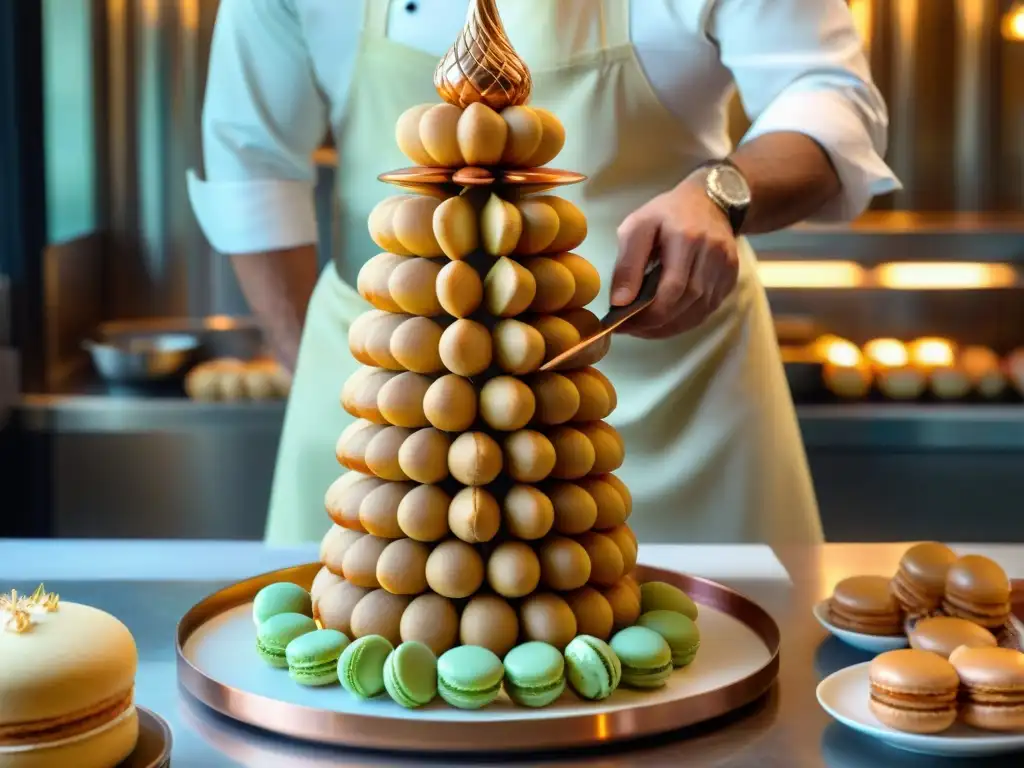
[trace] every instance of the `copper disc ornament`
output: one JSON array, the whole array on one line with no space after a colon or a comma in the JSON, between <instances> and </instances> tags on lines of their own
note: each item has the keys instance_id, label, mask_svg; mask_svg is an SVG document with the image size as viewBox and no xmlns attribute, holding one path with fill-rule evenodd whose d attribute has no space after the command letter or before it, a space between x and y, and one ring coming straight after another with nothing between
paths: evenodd
<instances>
[{"instance_id":1,"label":"copper disc ornament","mask_svg":"<svg viewBox=\"0 0 1024 768\"><path fill-rule=\"evenodd\" d=\"M518 169L496 169L469 167L457 169L418 167L411 167L379 174L378 179L417 194L444 196L447 188L453 193L463 187L487 187L492 186L517 187L523 194L538 193L558 187L580 183L586 179L584 175L570 171L548 168Z\"/></svg>"}]
</instances>

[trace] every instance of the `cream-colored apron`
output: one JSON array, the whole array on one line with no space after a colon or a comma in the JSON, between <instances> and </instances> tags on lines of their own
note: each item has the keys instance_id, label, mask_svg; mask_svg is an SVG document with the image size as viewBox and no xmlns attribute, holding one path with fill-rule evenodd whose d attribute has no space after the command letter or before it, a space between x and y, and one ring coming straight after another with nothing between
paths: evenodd
<instances>
[{"instance_id":1,"label":"cream-colored apron","mask_svg":"<svg viewBox=\"0 0 1024 768\"><path fill-rule=\"evenodd\" d=\"M628 458L618 474L630 488L635 502L630 523L642 542L766 542L776 546L821 541L821 531L814 494L794 410L784 376L765 294L756 279L754 253L742 240L740 283L720 309L702 327L671 339L652 341L617 335L601 367L618 391L618 407L609 420L624 436ZM369 306L350 285L360 265L377 251L367 235L366 217L377 202L398 192L375 180L380 172L409 165L395 145L393 127L400 114L413 104L439 101L431 80L436 58L387 38L388 1L366 0L364 29L349 98L336 138L339 152L338 195L343 282L333 265L324 270L311 302L281 442L267 532L273 544L319 540L329 524L322 505L325 490L341 471L334 458L334 442L350 419L339 406L342 383L358 366L348 351L346 335L350 322ZM617 252L616 227L633 209L676 184L688 170L705 160L687 128L662 105L644 74L629 39L629 0L499 0L499 9L512 42L531 68L534 80L533 104L551 110L564 122L568 141L554 165L587 174L586 183L556 191L580 205L589 220L589 235L578 251L598 267L606 290L591 309L600 316L607 308L607 292Z\"/></svg>"}]
</instances>

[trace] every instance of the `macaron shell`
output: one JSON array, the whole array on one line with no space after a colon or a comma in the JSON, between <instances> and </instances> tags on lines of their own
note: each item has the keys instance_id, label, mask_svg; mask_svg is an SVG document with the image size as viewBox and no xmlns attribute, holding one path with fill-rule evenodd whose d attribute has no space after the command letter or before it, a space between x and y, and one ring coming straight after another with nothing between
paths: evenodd
<instances>
[{"instance_id":1,"label":"macaron shell","mask_svg":"<svg viewBox=\"0 0 1024 768\"><path fill-rule=\"evenodd\" d=\"M622 669L620 661L608 644L595 636L581 635L573 639L566 648L565 653L567 682L580 697L589 700L602 700L608 698L617 688L621 680Z\"/></svg>"},{"instance_id":2,"label":"macaron shell","mask_svg":"<svg viewBox=\"0 0 1024 768\"><path fill-rule=\"evenodd\" d=\"M1001 605L1009 602L1011 587L1007 574L999 565L990 559L979 555L966 555L955 561L947 573L945 589L948 596L955 596L971 602L986 605Z\"/></svg>"},{"instance_id":3,"label":"macaron shell","mask_svg":"<svg viewBox=\"0 0 1024 768\"><path fill-rule=\"evenodd\" d=\"M912 648L933 652L947 659L959 646L978 647L996 647L998 643L996 638L990 631L972 622L952 617L937 616L919 620L909 634L909 640Z\"/></svg>"},{"instance_id":4,"label":"macaron shell","mask_svg":"<svg viewBox=\"0 0 1024 768\"><path fill-rule=\"evenodd\" d=\"M337 663L338 659L351 640L340 631L329 629L318 629L300 636L291 641L286 648L286 656L290 678L301 684L319 686L337 682Z\"/></svg>"},{"instance_id":5,"label":"macaron shell","mask_svg":"<svg viewBox=\"0 0 1024 768\"><path fill-rule=\"evenodd\" d=\"M960 717L963 722L973 727L984 730L1003 732L1019 732L1024 731L1024 704L1015 706L1001 705L994 706L971 703L963 703L960 708Z\"/></svg>"},{"instance_id":6,"label":"macaron shell","mask_svg":"<svg viewBox=\"0 0 1024 768\"><path fill-rule=\"evenodd\" d=\"M674 586L664 582L653 581L644 583L640 586L641 596L641 612L645 613L655 610L667 610L680 613L695 621L698 616L698 608L695 602L681 590Z\"/></svg>"},{"instance_id":7,"label":"macaron shell","mask_svg":"<svg viewBox=\"0 0 1024 768\"><path fill-rule=\"evenodd\" d=\"M438 661L438 693L449 705L462 709L479 709L493 702L500 693L504 667L496 655L485 648L463 645L449 650Z\"/></svg>"},{"instance_id":8,"label":"macaron shell","mask_svg":"<svg viewBox=\"0 0 1024 768\"><path fill-rule=\"evenodd\" d=\"M900 731L925 735L940 733L951 727L957 719L957 708L953 706L941 711L919 711L902 709L887 705L871 698L869 705L872 712L879 721L889 727Z\"/></svg>"},{"instance_id":9,"label":"macaron shell","mask_svg":"<svg viewBox=\"0 0 1024 768\"><path fill-rule=\"evenodd\" d=\"M312 600L309 592L296 584L289 582L280 582L263 587L255 596L253 606L254 621L257 626L262 622L274 615L282 613L296 613L312 617Z\"/></svg>"},{"instance_id":10,"label":"macaron shell","mask_svg":"<svg viewBox=\"0 0 1024 768\"><path fill-rule=\"evenodd\" d=\"M657 633L645 627L633 626L619 631L612 639L610 645L622 664L622 684L636 688L656 688L664 685L672 670L672 654L668 643Z\"/></svg>"},{"instance_id":11,"label":"macaron shell","mask_svg":"<svg viewBox=\"0 0 1024 768\"><path fill-rule=\"evenodd\" d=\"M367 635L356 640L347 646L338 660L338 677L343 687L350 693L360 698L372 698L384 692L384 668L387 657L393 649L392 643L378 635Z\"/></svg>"},{"instance_id":12,"label":"macaron shell","mask_svg":"<svg viewBox=\"0 0 1024 768\"><path fill-rule=\"evenodd\" d=\"M933 653L912 649L900 649L881 654L872 661L869 670L871 683L889 691L902 694L940 695L959 689L960 679L953 665L948 661Z\"/></svg>"},{"instance_id":13,"label":"macaron shell","mask_svg":"<svg viewBox=\"0 0 1024 768\"><path fill-rule=\"evenodd\" d=\"M389 654L385 662L384 675L385 689L395 702L406 708L414 708L428 704L437 695L437 658L428 646L414 641L404 643Z\"/></svg>"},{"instance_id":14,"label":"macaron shell","mask_svg":"<svg viewBox=\"0 0 1024 768\"><path fill-rule=\"evenodd\" d=\"M305 615L294 613L283 613L271 617L262 623L257 630L257 649L261 657L268 663L275 667L287 668L287 661L285 651L288 644L299 636L316 630L317 626L313 619Z\"/></svg>"},{"instance_id":15,"label":"macaron shell","mask_svg":"<svg viewBox=\"0 0 1024 768\"><path fill-rule=\"evenodd\" d=\"M913 546L904 553L900 563L899 568L913 583L918 584L929 593L942 592L949 569L958 557L948 546L937 542L923 542Z\"/></svg>"},{"instance_id":16,"label":"macaron shell","mask_svg":"<svg viewBox=\"0 0 1024 768\"><path fill-rule=\"evenodd\" d=\"M696 623L682 614L664 610L656 610L641 615L637 625L652 629L664 638L669 645L672 652L672 661L674 668L684 667L692 663L700 647L700 632Z\"/></svg>"},{"instance_id":17,"label":"macaron shell","mask_svg":"<svg viewBox=\"0 0 1024 768\"><path fill-rule=\"evenodd\" d=\"M564 658L558 650L546 643L533 641L525 643L512 649L505 657L504 662L505 689L512 701L521 705L535 707L547 706L558 698L564 690L565 685L564 668Z\"/></svg>"}]
</instances>

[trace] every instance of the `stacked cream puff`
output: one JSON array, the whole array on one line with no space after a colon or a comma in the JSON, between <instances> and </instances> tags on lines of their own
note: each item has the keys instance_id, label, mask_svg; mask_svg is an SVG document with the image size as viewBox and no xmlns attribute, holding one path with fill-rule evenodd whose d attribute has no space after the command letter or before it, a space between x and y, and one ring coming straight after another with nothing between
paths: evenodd
<instances>
[{"instance_id":1,"label":"stacked cream puff","mask_svg":"<svg viewBox=\"0 0 1024 768\"><path fill-rule=\"evenodd\" d=\"M463 108L443 103L412 107L397 121L396 136L402 152L424 169L447 169L442 182L405 185L416 193L385 198L369 216L369 231L381 252L365 263L356 281L360 294L374 307L351 324L349 339L352 355L364 366L343 386L342 405L355 419L337 440L336 457L346 471L327 491L325 505L334 524L322 541L322 568L311 589L320 623L355 637L377 633L395 642L419 639L438 653L460 643L486 646L501 656L517 642L540 639L562 649L578 633L608 638L614 630L635 623L640 611L639 588L633 576L638 545L626 522L631 510L630 492L614 474L624 460L624 445L617 431L605 421L616 406L616 393L608 379L592 366L607 353L607 343L572 361L572 369L540 373L542 364L574 345L599 324L587 307L600 291L599 272L575 250L587 236L587 220L574 203L536 187L505 185L502 171L542 167L560 153L565 130L552 113L523 105L496 111L479 102ZM494 184L462 187L451 182L453 168L458 178L492 177Z\"/></svg>"}]
</instances>

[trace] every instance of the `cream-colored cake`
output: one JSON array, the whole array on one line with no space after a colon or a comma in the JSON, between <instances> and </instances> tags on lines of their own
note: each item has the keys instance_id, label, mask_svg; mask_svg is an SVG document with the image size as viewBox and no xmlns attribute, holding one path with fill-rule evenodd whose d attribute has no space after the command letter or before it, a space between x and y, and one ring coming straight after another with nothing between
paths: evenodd
<instances>
[{"instance_id":1,"label":"cream-colored cake","mask_svg":"<svg viewBox=\"0 0 1024 768\"><path fill-rule=\"evenodd\" d=\"M39 590L30 598L7 593L0 604L0 768L113 768L133 752L138 738L138 718L134 702L134 684L138 659L136 645L130 631L116 618L94 607L58 601Z\"/></svg>"}]
</instances>

